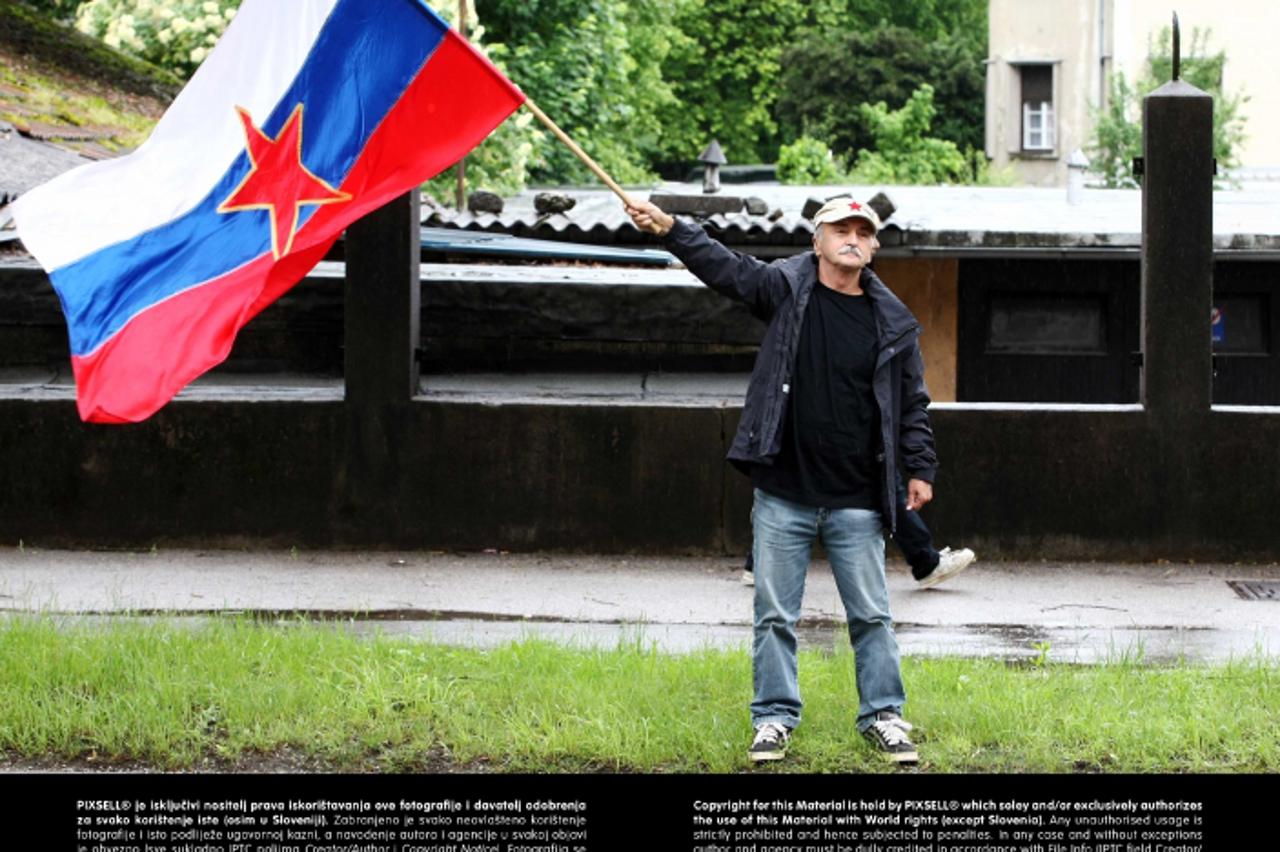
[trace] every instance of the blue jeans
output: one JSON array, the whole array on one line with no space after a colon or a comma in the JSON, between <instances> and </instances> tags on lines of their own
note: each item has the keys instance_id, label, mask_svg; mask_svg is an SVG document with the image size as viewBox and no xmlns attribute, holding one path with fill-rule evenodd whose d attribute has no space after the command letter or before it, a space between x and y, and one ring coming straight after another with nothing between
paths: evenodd
<instances>
[{"instance_id":1,"label":"blue jeans","mask_svg":"<svg viewBox=\"0 0 1280 852\"><path fill-rule=\"evenodd\" d=\"M913 577L920 581L936 568L940 560L940 553L934 546L931 533L918 511L908 512L906 508L907 492L905 483L900 476L896 492L897 531L892 536L910 566ZM754 565L754 553L749 551L744 561L743 569L752 573Z\"/></svg>"},{"instance_id":2,"label":"blue jeans","mask_svg":"<svg viewBox=\"0 0 1280 852\"><path fill-rule=\"evenodd\" d=\"M879 710L900 712L906 697L901 677L899 648L892 628L884 566L884 543L880 513L871 510L814 508L794 503L755 489L752 514L755 575L755 604L753 646L753 698L751 713L753 726L775 721L790 729L799 724L802 704L798 685L796 625L800 616L805 581L813 543L821 537L830 562L846 614L850 639L854 650L859 703L857 725L859 732L868 728Z\"/></svg>"}]
</instances>

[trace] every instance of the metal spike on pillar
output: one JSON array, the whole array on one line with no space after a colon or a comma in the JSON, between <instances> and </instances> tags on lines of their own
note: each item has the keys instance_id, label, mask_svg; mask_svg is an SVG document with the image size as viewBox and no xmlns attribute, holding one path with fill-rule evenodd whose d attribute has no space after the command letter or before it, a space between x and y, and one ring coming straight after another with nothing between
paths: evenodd
<instances>
[{"instance_id":1,"label":"metal spike on pillar","mask_svg":"<svg viewBox=\"0 0 1280 852\"><path fill-rule=\"evenodd\" d=\"M1205 515L1198 497L1214 475L1208 452L1212 399L1212 355L1211 322L1213 257L1213 97L1182 80L1174 79L1145 97L1143 109L1143 142L1145 173L1142 184L1141 325L1143 362L1140 397L1146 411L1153 451L1150 487L1158 497L1151 503L1149 525L1164 531L1172 555L1215 520ZM1175 47L1174 69L1179 68Z\"/></svg>"}]
</instances>

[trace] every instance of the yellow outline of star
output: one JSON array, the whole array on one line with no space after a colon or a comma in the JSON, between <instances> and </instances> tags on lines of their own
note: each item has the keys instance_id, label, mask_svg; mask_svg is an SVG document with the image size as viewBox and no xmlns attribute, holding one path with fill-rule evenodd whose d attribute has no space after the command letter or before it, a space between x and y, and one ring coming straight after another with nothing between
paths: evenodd
<instances>
[{"instance_id":1,"label":"yellow outline of star","mask_svg":"<svg viewBox=\"0 0 1280 852\"><path fill-rule=\"evenodd\" d=\"M353 198L351 194L337 189L307 168L302 161L303 121L303 103L298 103L276 137L269 137L254 123L248 110L240 105L234 108L241 117L246 134L245 150L253 167L237 186L217 208L217 212L222 214L264 208L269 214L273 257L277 261L291 250L296 234L296 226L303 205L320 206L347 201ZM275 145L296 119L298 123L297 156L297 167L335 196L326 199L314 200L295 200L293 223L286 245L282 252L278 245L277 205L268 203L229 205L229 201L236 196L259 170L248 135L250 130L258 134L260 139L271 145Z\"/></svg>"}]
</instances>

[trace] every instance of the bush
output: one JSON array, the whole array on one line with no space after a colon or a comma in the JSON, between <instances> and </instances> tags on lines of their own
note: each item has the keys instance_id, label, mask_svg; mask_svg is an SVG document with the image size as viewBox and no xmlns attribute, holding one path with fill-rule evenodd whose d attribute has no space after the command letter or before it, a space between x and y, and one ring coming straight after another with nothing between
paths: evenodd
<instances>
[{"instance_id":1,"label":"bush","mask_svg":"<svg viewBox=\"0 0 1280 852\"><path fill-rule=\"evenodd\" d=\"M667 131L657 117L659 110L675 101L661 70L671 42L679 37L672 27L666 3L629 3L619 0L478 0L477 9L494 57L514 82L614 178L622 183L647 181L654 177L648 166ZM534 181L549 183L594 182L594 176L550 133L527 138L531 145L530 174Z\"/></svg>"},{"instance_id":2,"label":"bush","mask_svg":"<svg viewBox=\"0 0 1280 852\"><path fill-rule=\"evenodd\" d=\"M842 164L837 161L829 147L822 141L803 135L792 144L781 146L777 162L777 172L779 180L785 184L830 184L844 182L844 169Z\"/></svg>"},{"instance_id":3,"label":"bush","mask_svg":"<svg viewBox=\"0 0 1280 852\"><path fill-rule=\"evenodd\" d=\"M37 11L47 17L57 20L65 20L72 17L83 0L22 0L23 4Z\"/></svg>"},{"instance_id":4,"label":"bush","mask_svg":"<svg viewBox=\"0 0 1280 852\"><path fill-rule=\"evenodd\" d=\"M128 52L185 77L190 76L212 49L240 5L240 0L88 0L76 11L76 26L83 32L99 38L110 47Z\"/></svg>"},{"instance_id":5,"label":"bush","mask_svg":"<svg viewBox=\"0 0 1280 852\"><path fill-rule=\"evenodd\" d=\"M935 137L953 142L960 149L983 147L985 79L982 57L965 38L946 36L928 42L916 32L887 25L870 30L838 29L806 32L783 53L776 114L779 124L795 133L828 140L836 154L852 161L860 149L874 147L874 132L858 104L883 102L891 109L901 108L923 85L930 85L934 95L932 124Z\"/></svg>"},{"instance_id":6,"label":"bush","mask_svg":"<svg viewBox=\"0 0 1280 852\"><path fill-rule=\"evenodd\" d=\"M928 137L935 112L932 87L926 84L915 91L901 109L891 112L883 101L874 105L861 104L859 109L874 138L875 150L860 149L852 178L854 182L864 183L930 184L967 182L969 177L968 163L954 142Z\"/></svg>"},{"instance_id":7,"label":"bush","mask_svg":"<svg viewBox=\"0 0 1280 852\"><path fill-rule=\"evenodd\" d=\"M1142 99L1171 78L1171 30L1164 27L1152 47L1143 76L1131 88L1123 73L1117 73L1110 82L1110 95L1105 109L1095 113L1094 127L1086 147L1091 159L1091 170L1102 178L1103 186L1110 188L1136 187L1138 183L1132 171L1133 159L1142 155ZM1222 90L1222 70L1226 60L1225 52L1209 53L1207 47L1210 33L1197 28L1193 32L1191 47L1182 63L1182 78L1213 96L1213 149L1219 171L1224 174L1239 166L1239 149L1245 137L1244 129L1246 118L1241 111L1249 97L1239 92L1228 94Z\"/></svg>"}]
</instances>

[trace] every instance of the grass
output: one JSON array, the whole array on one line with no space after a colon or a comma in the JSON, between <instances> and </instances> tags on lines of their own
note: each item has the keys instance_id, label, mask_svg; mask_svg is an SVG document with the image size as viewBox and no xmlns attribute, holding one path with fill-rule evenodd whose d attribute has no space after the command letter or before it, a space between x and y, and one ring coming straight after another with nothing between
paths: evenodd
<instances>
[{"instance_id":1,"label":"grass","mask_svg":"<svg viewBox=\"0 0 1280 852\"><path fill-rule=\"evenodd\" d=\"M282 627L228 619L184 625L122 621L103 627L56 625L50 618L19 616L0 622L0 753L23 758L142 762L169 769L197 766L211 757L233 763L282 752L301 754L325 769L391 771L484 768L501 771L734 772L748 770L750 663L746 652L709 650L683 655L660 654L638 635L614 648L598 650L527 641L485 651L397 638L359 638L331 625L297 623ZM1047 662L1031 666L970 659L905 659L904 674L911 696L907 715L917 726L923 772L1269 772L1280 770L1280 704L1275 699L1280 663L1262 657L1219 666L1152 667L1128 660L1088 667ZM852 731L856 705L852 653L802 653L801 679L806 715L787 761L764 772L891 772Z\"/></svg>"}]
</instances>

